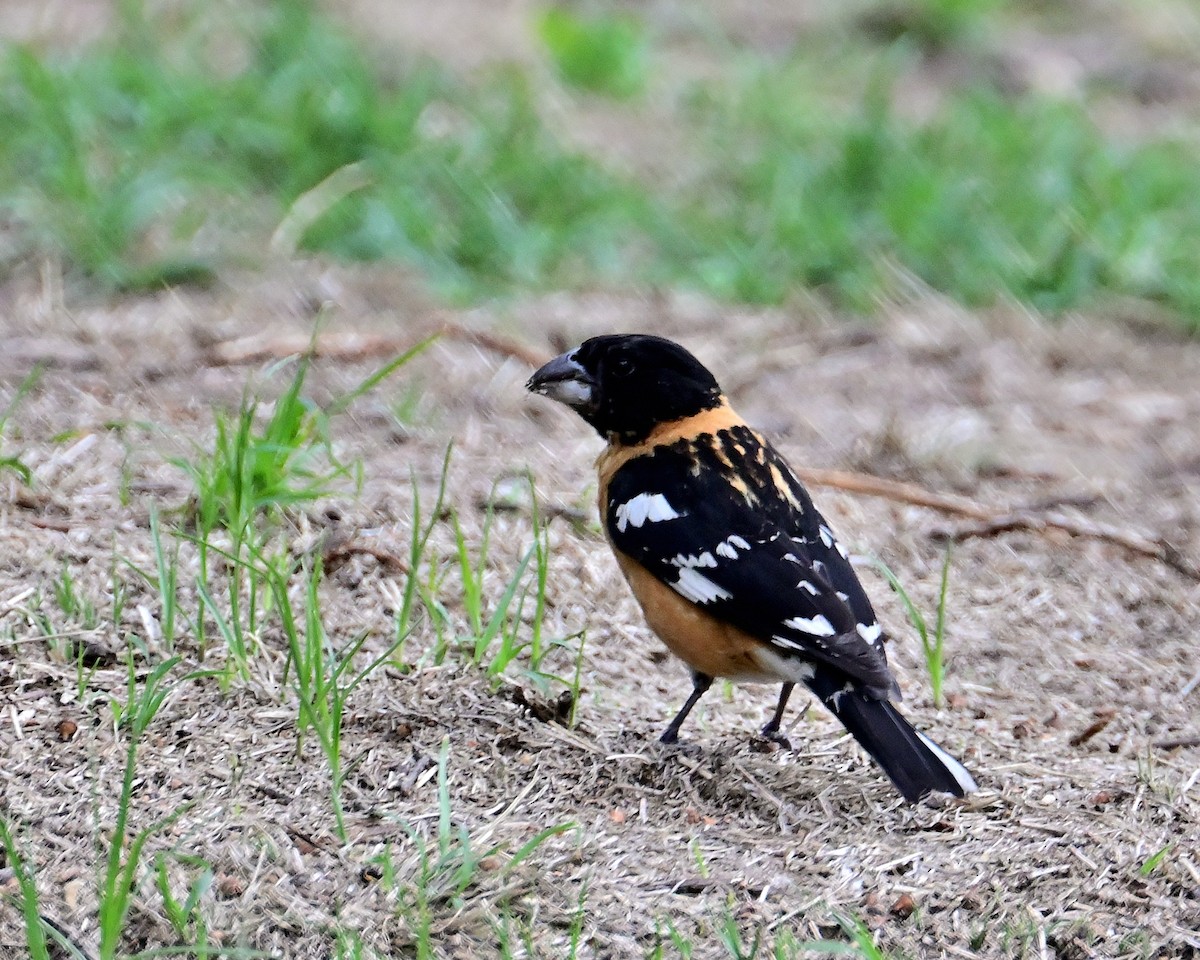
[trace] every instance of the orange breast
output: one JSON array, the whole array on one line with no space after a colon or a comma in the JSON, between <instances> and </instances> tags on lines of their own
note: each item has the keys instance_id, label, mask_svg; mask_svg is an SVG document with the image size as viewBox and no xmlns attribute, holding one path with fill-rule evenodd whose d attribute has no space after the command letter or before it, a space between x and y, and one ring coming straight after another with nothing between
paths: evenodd
<instances>
[{"instance_id":1,"label":"orange breast","mask_svg":"<svg viewBox=\"0 0 1200 960\"><path fill-rule=\"evenodd\" d=\"M714 677L724 677L745 682L772 682L783 679L759 659L763 644L750 635L705 613L699 606L678 594L629 556L613 549L618 563L642 609L650 627L671 651L693 669Z\"/></svg>"}]
</instances>

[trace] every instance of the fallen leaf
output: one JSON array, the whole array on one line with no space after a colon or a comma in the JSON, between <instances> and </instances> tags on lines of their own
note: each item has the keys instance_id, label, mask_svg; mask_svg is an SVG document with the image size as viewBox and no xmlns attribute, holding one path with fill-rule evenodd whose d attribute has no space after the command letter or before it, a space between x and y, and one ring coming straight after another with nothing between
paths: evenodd
<instances>
[{"instance_id":1,"label":"fallen leaf","mask_svg":"<svg viewBox=\"0 0 1200 960\"><path fill-rule=\"evenodd\" d=\"M907 893L903 893L889 908L889 913L894 916L900 919L907 919L916 910L916 903L913 897Z\"/></svg>"}]
</instances>

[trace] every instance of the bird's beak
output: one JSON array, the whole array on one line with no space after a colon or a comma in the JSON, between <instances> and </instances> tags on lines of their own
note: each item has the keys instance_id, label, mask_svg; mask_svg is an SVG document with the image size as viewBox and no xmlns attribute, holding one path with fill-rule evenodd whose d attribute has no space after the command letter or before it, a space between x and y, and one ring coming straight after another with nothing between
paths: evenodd
<instances>
[{"instance_id":1,"label":"bird's beak","mask_svg":"<svg viewBox=\"0 0 1200 960\"><path fill-rule=\"evenodd\" d=\"M527 390L545 396L578 410L586 410L594 406L596 382L584 367L575 360L573 351L558 356L536 371L526 384Z\"/></svg>"}]
</instances>

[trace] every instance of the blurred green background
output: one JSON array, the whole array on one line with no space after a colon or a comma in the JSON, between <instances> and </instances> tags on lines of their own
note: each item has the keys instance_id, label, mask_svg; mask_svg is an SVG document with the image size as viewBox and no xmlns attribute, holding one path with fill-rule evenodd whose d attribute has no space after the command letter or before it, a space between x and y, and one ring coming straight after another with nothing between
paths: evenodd
<instances>
[{"instance_id":1,"label":"blurred green background","mask_svg":"<svg viewBox=\"0 0 1200 960\"><path fill-rule=\"evenodd\" d=\"M1052 315L1075 309L1146 313L1200 331L1200 184L1196 119L1200 88L1200 15L1192 4L975 0L857 0L845 3L442 4L429 18L463 26L453 54L410 29L425 4L321 4L300 0L235 4L125 0L97 6L85 29L20 21L18 2L0 17L6 40L0 60L0 262L8 272L50 255L61 260L75 296L211 281L223 271L306 250L351 260L397 261L416 269L448 302L474 302L542 289L629 285L691 289L728 302L779 303L804 293L861 314L898 286L923 285L973 307L1013 298Z\"/></svg>"}]
</instances>

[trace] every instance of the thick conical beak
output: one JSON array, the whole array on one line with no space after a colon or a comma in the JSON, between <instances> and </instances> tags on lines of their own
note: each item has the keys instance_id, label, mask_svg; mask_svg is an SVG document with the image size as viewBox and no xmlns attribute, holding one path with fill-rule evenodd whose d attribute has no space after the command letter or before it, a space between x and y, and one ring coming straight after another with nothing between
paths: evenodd
<instances>
[{"instance_id":1,"label":"thick conical beak","mask_svg":"<svg viewBox=\"0 0 1200 960\"><path fill-rule=\"evenodd\" d=\"M582 365L576 362L573 351L557 357L536 371L526 384L526 388L532 392L543 395L576 409L585 410L594 405L596 382Z\"/></svg>"}]
</instances>

